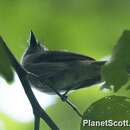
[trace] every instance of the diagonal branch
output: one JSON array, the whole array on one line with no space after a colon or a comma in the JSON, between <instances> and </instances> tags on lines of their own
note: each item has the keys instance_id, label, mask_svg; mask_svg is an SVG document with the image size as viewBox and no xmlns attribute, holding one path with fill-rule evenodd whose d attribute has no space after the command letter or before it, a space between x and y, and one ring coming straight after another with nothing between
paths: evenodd
<instances>
[{"instance_id":1,"label":"diagonal branch","mask_svg":"<svg viewBox=\"0 0 130 130\"><path fill-rule=\"evenodd\" d=\"M35 124L34 129L35 130L39 130L40 118L42 118L52 130L59 130L59 129L55 123L54 122L42 108L38 102L31 88L27 78L27 73L24 69L19 63L16 59L15 57L9 49L6 44L3 40L1 36L0 38L0 44L3 48L7 54L8 58L9 56L9 61L10 61L12 66L16 72L21 82L25 92L31 104L33 111L35 119L34 126Z\"/></svg>"}]
</instances>

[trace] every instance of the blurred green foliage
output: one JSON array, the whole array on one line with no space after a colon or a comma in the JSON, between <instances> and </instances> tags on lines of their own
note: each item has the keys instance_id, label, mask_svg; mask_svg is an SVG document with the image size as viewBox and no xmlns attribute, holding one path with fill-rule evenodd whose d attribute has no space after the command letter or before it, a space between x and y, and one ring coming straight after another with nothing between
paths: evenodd
<instances>
[{"instance_id":1,"label":"blurred green foliage","mask_svg":"<svg viewBox=\"0 0 130 130\"><path fill-rule=\"evenodd\" d=\"M7 82L12 82L13 80L14 75L13 74L13 70L11 69L11 65L8 57L5 51L4 50L3 43L2 45L3 41L0 36L0 75L1 75L5 78Z\"/></svg>"},{"instance_id":2,"label":"blurred green foliage","mask_svg":"<svg viewBox=\"0 0 130 130\"><path fill-rule=\"evenodd\" d=\"M0 0L0 35L2 35L7 42L9 47L18 59L20 59L24 51L27 46L27 40L30 30L34 31L40 41L45 41L46 45L51 49L62 49L80 53L91 56L99 60L112 53L112 49L118 38L125 29L130 29L130 0L65 0L27 0ZM51 106L47 110L49 114L61 128L61 130L79 130L80 126L80 120L75 113L59 100L58 99L55 105ZM70 97L75 104L83 111L91 104L104 96L112 94L112 92L105 92L100 90L98 86L96 86L76 91L70 94ZM22 130L33 130L33 122L25 125L19 123L8 118L4 115L0 116L0 120L4 120L6 126L6 130L15 130L13 129ZM129 96L129 92L122 89L116 94L121 95ZM46 124L43 122L41 126L41 130L43 128L49 130Z\"/></svg>"},{"instance_id":3,"label":"blurred green foliage","mask_svg":"<svg viewBox=\"0 0 130 130\"><path fill-rule=\"evenodd\" d=\"M5 115L1 113L0 114L0 123L4 125L0 125L0 130L33 130L33 126L32 123L21 123L13 120Z\"/></svg>"}]
</instances>

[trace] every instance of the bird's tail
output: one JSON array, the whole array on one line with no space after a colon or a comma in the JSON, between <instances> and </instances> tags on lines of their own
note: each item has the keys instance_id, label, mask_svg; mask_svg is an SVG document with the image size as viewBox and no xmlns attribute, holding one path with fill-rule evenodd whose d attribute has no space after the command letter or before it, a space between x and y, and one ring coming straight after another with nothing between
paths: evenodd
<instances>
[{"instance_id":1,"label":"bird's tail","mask_svg":"<svg viewBox=\"0 0 130 130\"><path fill-rule=\"evenodd\" d=\"M103 82L102 78L101 73L102 66L106 63L108 62L106 61L96 61L92 63L96 65L94 66L97 66L97 68L99 71L98 72L100 73L92 77L91 78L79 83L79 86L78 84L76 88L73 89L76 89L85 88L93 85L96 84ZM129 77L130 75L130 67L129 65L128 69L126 68L127 69Z\"/></svg>"}]
</instances>

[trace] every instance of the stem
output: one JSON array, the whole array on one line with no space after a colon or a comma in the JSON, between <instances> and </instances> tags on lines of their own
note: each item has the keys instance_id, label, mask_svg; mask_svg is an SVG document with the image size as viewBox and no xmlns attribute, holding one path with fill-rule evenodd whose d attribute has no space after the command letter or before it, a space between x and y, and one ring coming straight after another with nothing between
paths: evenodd
<instances>
[{"instance_id":1,"label":"stem","mask_svg":"<svg viewBox=\"0 0 130 130\"><path fill-rule=\"evenodd\" d=\"M35 114L35 119L34 126L34 130L39 130L40 123L40 119L38 115L37 117Z\"/></svg>"},{"instance_id":2,"label":"stem","mask_svg":"<svg viewBox=\"0 0 130 130\"><path fill-rule=\"evenodd\" d=\"M70 91L66 91L65 94L62 95L62 93L61 95L59 91L58 93L58 90L51 85L52 84L46 83L50 85L48 86L59 96L62 101L67 103L76 113L78 116L82 118L83 116L77 107L70 101L69 102L68 98L66 94ZM37 75L34 75L30 74L36 78L42 83L42 77L38 77Z\"/></svg>"}]
</instances>

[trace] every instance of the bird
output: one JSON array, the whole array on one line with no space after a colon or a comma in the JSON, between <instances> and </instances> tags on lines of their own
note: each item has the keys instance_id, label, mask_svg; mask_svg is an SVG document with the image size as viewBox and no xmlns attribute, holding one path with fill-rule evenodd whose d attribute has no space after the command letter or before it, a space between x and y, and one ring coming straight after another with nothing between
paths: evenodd
<instances>
[{"instance_id":1,"label":"bird","mask_svg":"<svg viewBox=\"0 0 130 130\"><path fill-rule=\"evenodd\" d=\"M101 70L102 66L107 62L105 61L97 61L93 58L88 56L72 52L67 51L55 50L50 50L46 47L44 43L43 44L39 42L36 38L34 33L31 30L28 42L28 46L24 53L22 57L22 65L24 69L28 72L37 76L40 77L40 80L34 76L30 75L28 75L28 79L30 84L35 88L45 93L50 94L56 94L54 90L55 90L59 93L63 93L61 92L67 93L73 90L76 90L92 86L93 85L102 82L101 74Z\"/></svg>"}]
</instances>

